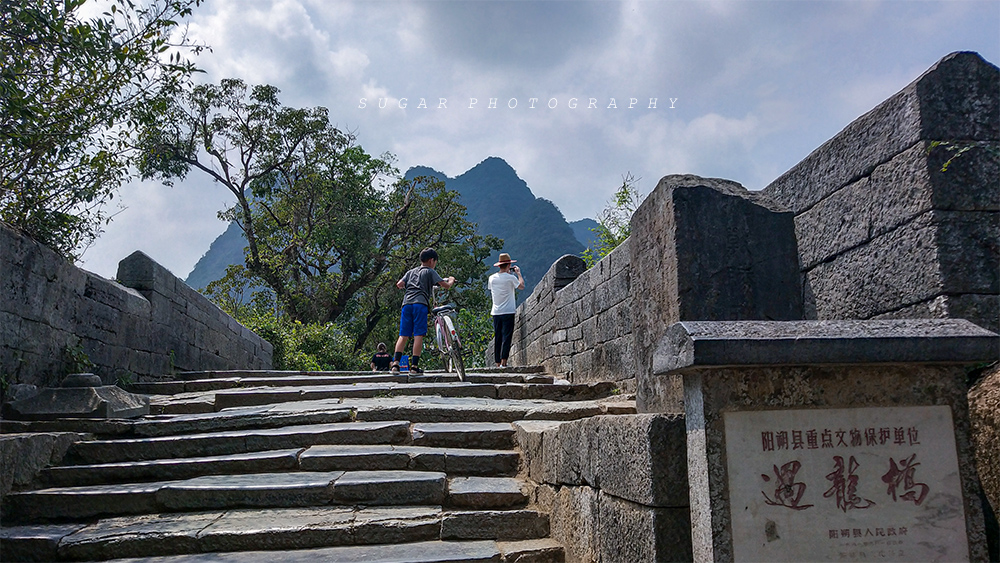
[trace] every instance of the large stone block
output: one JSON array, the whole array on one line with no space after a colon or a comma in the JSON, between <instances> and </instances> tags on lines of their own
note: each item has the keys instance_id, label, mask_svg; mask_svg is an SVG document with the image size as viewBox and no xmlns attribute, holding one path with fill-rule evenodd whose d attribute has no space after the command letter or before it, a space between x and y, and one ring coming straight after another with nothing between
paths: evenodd
<instances>
[{"instance_id":1,"label":"large stone block","mask_svg":"<svg viewBox=\"0 0 1000 563\"><path fill-rule=\"evenodd\" d=\"M0 499L6 496L14 486L26 486L32 483L44 468L60 462L72 443L84 438L84 435L75 433L32 433L30 434L7 434L0 436L0 460L4 469L0 474Z\"/></svg>"},{"instance_id":2,"label":"large stone block","mask_svg":"<svg viewBox=\"0 0 1000 563\"><path fill-rule=\"evenodd\" d=\"M945 293L997 293L998 282L996 238L998 229L995 224L1000 215L991 212L977 213L931 211L923 214L907 224L873 240L868 244L854 248L806 272L805 297L807 317L821 319L865 319L931 299Z\"/></svg>"},{"instance_id":3,"label":"large stone block","mask_svg":"<svg viewBox=\"0 0 1000 563\"><path fill-rule=\"evenodd\" d=\"M565 550L565 562L570 563L594 563L600 560L600 549L601 537L599 491L587 486L574 487L566 486L559 488L551 508L550 519L550 530L552 538L561 543Z\"/></svg>"},{"instance_id":4,"label":"large stone block","mask_svg":"<svg viewBox=\"0 0 1000 563\"><path fill-rule=\"evenodd\" d=\"M522 453L522 472L527 474L528 478L536 482L541 483L545 481L545 463L543 447L545 432L558 428L564 422L554 421L519 421L512 424L515 430L515 440Z\"/></svg>"},{"instance_id":5,"label":"large stone block","mask_svg":"<svg viewBox=\"0 0 1000 563\"><path fill-rule=\"evenodd\" d=\"M872 317L872 319L919 319L942 318L969 319L981 326L993 332L1000 332L1000 295L967 295L940 295L932 299Z\"/></svg>"},{"instance_id":6,"label":"large stone block","mask_svg":"<svg viewBox=\"0 0 1000 563\"><path fill-rule=\"evenodd\" d=\"M937 210L932 214L937 230L936 246L944 291L950 294L1000 294L1000 212L952 211Z\"/></svg>"},{"instance_id":7,"label":"large stone block","mask_svg":"<svg viewBox=\"0 0 1000 563\"><path fill-rule=\"evenodd\" d=\"M165 268L140 251L136 251L119 262L116 278L122 285L138 290L148 297L147 292L155 292L167 297L175 293L176 277Z\"/></svg>"},{"instance_id":8,"label":"large stone block","mask_svg":"<svg viewBox=\"0 0 1000 563\"><path fill-rule=\"evenodd\" d=\"M599 518L601 563L670 562L692 560L690 517L687 508L654 508L629 502L601 491L599 500L600 510Z\"/></svg>"},{"instance_id":9,"label":"large stone block","mask_svg":"<svg viewBox=\"0 0 1000 563\"><path fill-rule=\"evenodd\" d=\"M802 267L808 269L831 257L862 244L899 227L921 214L933 208L933 192L927 162L926 143L920 143L874 169L871 174L840 189L796 217L796 232Z\"/></svg>"},{"instance_id":10,"label":"large stone block","mask_svg":"<svg viewBox=\"0 0 1000 563\"><path fill-rule=\"evenodd\" d=\"M801 162L765 188L764 193L797 213L801 213L838 189L866 175L879 164L889 160L922 140L969 140L992 141L1000 139L1000 70L974 53L963 52L948 55L902 90L850 124L834 137L815 150Z\"/></svg>"},{"instance_id":11,"label":"large stone block","mask_svg":"<svg viewBox=\"0 0 1000 563\"><path fill-rule=\"evenodd\" d=\"M643 505L657 507L687 507L689 503L687 481L686 435L684 418L680 415L643 414L637 415L599 416L599 443L598 480L601 490L605 493Z\"/></svg>"},{"instance_id":12,"label":"large stone block","mask_svg":"<svg viewBox=\"0 0 1000 563\"><path fill-rule=\"evenodd\" d=\"M666 176L632 216L630 244L630 282L638 382L638 407L643 411L656 400L650 374L653 349L664 328L679 320L802 319L802 306L793 215L759 194L748 191L735 182L691 176Z\"/></svg>"}]
</instances>

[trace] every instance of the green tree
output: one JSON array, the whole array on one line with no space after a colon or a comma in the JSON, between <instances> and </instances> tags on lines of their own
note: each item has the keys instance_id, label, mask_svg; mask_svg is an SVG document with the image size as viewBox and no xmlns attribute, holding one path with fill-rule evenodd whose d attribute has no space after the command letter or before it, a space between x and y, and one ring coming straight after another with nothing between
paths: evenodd
<instances>
[{"instance_id":1,"label":"green tree","mask_svg":"<svg viewBox=\"0 0 1000 563\"><path fill-rule=\"evenodd\" d=\"M627 239L631 233L630 222L632 216L645 198L638 190L636 184L640 181L629 172L622 177L622 184L609 201L598 217L598 226L590 229L597 237L594 248L588 248L582 255L588 267L592 267L596 262L607 255Z\"/></svg>"},{"instance_id":2,"label":"green tree","mask_svg":"<svg viewBox=\"0 0 1000 563\"><path fill-rule=\"evenodd\" d=\"M276 88L267 85L250 87L240 80L229 79L217 84L178 90L163 98L157 110L170 116L143 131L141 168L144 178L159 178L168 183L196 169L225 186L234 195L237 204L221 213L220 218L238 223L246 236L245 275L272 290L289 320L302 322L352 324L359 348L381 321L395 292L389 288L424 246L439 247L443 260L452 244L473 255L484 240L476 236L456 193L447 191L442 183L429 178L401 180L390 155L374 158L356 144L354 137L330 125L325 108L298 109L281 106ZM486 272L481 262L479 270L470 267L460 281L468 281Z\"/></svg>"},{"instance_id":3,"label":"green tree","mask_svg":"<svg viewBox=\"0 0 1000 563\"><path fill-rule=\"evenodd\" d=\"M182 54L199 52L201 47L189 44L177 24L202 0L153 0L145 6L136 6L132 0L108 0L109 10L93 20L82 21L79 13L86 0L0 0L0 115L0 221L72 258L98 236L109 218L103 207L130 176L129 164L139 115L153 116L145 106L162 91L188 78L196 69Z\"/></svg>"}]
</instances>

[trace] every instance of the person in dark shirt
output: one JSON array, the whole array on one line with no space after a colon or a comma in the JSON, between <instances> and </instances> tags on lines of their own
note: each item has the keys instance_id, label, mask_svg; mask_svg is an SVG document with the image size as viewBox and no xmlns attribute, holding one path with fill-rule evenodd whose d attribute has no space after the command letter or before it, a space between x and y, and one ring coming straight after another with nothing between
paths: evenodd
<instances>
[{"instance_id":1,"label":"person in dark shirt","mask_svg":"<svg viewBox=\"0 0 1000 563\"><path fill-rule=\"evenodd\" d=\"M421 265L406 272L396 284L397 288L405 290L401 313L399 337L395 347L393 360L390 366L390 373L399 374L399 364L409 338L413 337L413 348L410 360L410 373L416 375L424 373L418 366L424 338L427 333L427 320L432 289L435 285L449 290L455 283L454 276L444 279L434 270L439 257L433 248L426 248L420 252Z\"/></svg>"},{"instance_id":2,"label":"person in dark shirt","mask_svg":"<svg viewBox=\"0 0 1000 563\"><path fill-rule=\"evenodd\" d=\"M378 343L376 352L371 359L371 367L372 371L389 371L392 357L387 351L386 343Z\"/></svg>"}]
</instances>

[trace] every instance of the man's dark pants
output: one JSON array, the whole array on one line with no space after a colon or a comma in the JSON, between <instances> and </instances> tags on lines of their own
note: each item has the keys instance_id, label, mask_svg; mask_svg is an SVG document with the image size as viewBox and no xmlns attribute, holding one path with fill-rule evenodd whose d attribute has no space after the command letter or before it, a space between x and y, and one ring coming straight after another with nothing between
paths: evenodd
<instances>
[{"instance_id":1,"label":"man's dark pants","mask_svg":"<svg viewBox=\"0 0 1000 563\"><path fill-rule=\"evenodd\" d=\"M514 329L515 314L511 314L497 315L493 316L494 334L494 349L495 363L501 363L502 360L506 361L509 357Z\"/></svg>"}]
</instances>

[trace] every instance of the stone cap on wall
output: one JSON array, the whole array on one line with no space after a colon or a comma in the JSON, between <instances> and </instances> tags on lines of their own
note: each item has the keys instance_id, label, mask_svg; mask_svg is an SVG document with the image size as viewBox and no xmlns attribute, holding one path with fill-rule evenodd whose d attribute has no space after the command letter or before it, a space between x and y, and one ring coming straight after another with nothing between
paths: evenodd
<instances>
[{"instance_id":1,"label":"stone cap on wall","mask_svg":"<svg viewBox=\"0 0 1000 563\"><path fill-rule=\"evenodd\" d=\"M686 321L672 324L658 343L653 360L653 374L662 375L690 368L709 368L782 365L916 363L971 364L997 360L1000 356L1000 336L963 319L905 319L897 320L748 321Z\"/></svg>"}]
</instances>

